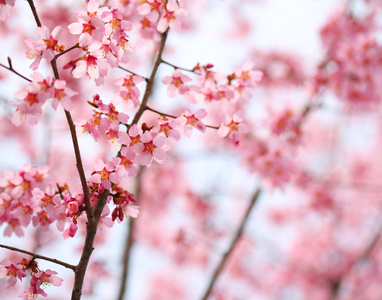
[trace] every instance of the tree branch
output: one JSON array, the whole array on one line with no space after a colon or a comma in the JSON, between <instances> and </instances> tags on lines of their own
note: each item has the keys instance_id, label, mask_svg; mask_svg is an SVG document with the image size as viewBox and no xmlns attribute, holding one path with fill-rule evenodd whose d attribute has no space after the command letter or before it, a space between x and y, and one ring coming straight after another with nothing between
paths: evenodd
<instances>
[{"instance_id":1,"label":"tree branch","mask_svg":"<svg viewBox=\"0 0 382 300\"><path fill-rule=\"evenodd\" d=\"M107 198L109 194L109 190L105 190L98 198L96 206L94 208L94 222L87 222L86 232L86 236L84 246L80 260L75 270L75 274L74 285L71 300L77 300L81 299L82 293L82 288L87 267L92 253L94 249L93 247L94 241L98 227L99 220L103 209L106 203Z\"/></svg>"},{"instance_id":2,"label":"tree branch","mask_svg":"<svg viewBox=\"0 0 382 300\"><path fill-rule=\"evenodd\" d=\"M41 27L42 25L40 20L38 16L36 8L35 8L33 0L27 0L28 3L31 9L35 20L38 27Z\"/></svg>"},{"instance_id":3,"label":"tree branch","mask_svg":"<svg viewBox=\"0 0 382 300\"><path fill-rule=\"evenodd\" d=\"M66 263L56 259L51 258L31 252L17 248L1 244L0 243L0 247L3 248L13 251L14 251L26 254L38 259L40 259L55 263L56 264L61 265L65 267L74 271L76 268L76 266Z\"/></svg>"},{"instance_id":4,"label":"tree branch","mask_svg":"<svg viewBox=\"0 0 382 300\"><path fill-rule=\"evenodd\" d=\"M238 241L242 235L245 226L248 220L250 214L253 208L257 202L261 193L261 188L258 188L254 194L250 203L242 219L234 237L228 249L221 259L214 272L206 291L201 299L205 300L209 297L218 278L222 272L223 268L238 242Z\"/></svg>"},{"instance_id":5,"label":"tree branch","mask_svg":"<svg viewBox=\"0 0 382 300\"><path fill-rule=\"evenodd\" d=\"M162 60L161 59L165 44L168 34L169 30L168 29L163 33L161 35L161 41L154 60L154 65L150 76L148 80L147 79L147 83L144 95L140 106L137 112L134 117L132 122L130 126L134 124L137 124L140 118L146 109L147 107L147 103L152 92L155 77L160 64L161 64Z\"/></svg>"},{"instance_id":6,"label":"tree branch","mask_svg":"<svg viewBox=\"0 0 382 300\"><path fill-rule=\"evenodd\" d=\"M69 127L73 144L74 152L75 152L76 164L80 179L84 195L86 210L87 217L89 222L94 223L92 208L90 200L90 196L82 161L79 145L76 133L75 126L69 111L65 110L65 114ZM56 60L62 54L60 53L55 56L51 62L52 67L55 79L60 79L59 73L57 68L57 64ZM76 45L72 47L73 50ZM68 52L70 48L69 48L66 52Z\"/></svg>"},{"instance_id":7,"label":"tree branch","mask_svg":"<svg viewBox=\"0 0 382 300\"><path fill-rule=\"evenodd\" d=\"M118 300L123 300L124 298L128 283L131 252L135 240L134 237L134 231L136 222L135 218L130 217L128 225L128 235L126 239L124 251L122 259L122 265L123 265L121 277L121 284L118 296ZM141 181L143 169L144 168L140 167L136 179L136 189L134 194L136 195L136 199L139 200L141 189Z\"/></svg>"},{"instance_id":8,"label":"tree branch","mask_svg":"<svg viewBox=\"0 0 382 300\"><path fill-rule=\"evenodd\" d=\"M148 81L148 78L141 76L134 72L120 66L118 66L118 68L127 72L135 76L138 76L142 78L146 81Z\"/></svg>"},{"instance_id":9,"label":"tree branch","mask_svg":"<svg viewBox=\"0 0 382 300\"><path fill-rule=\"evenodd\" d=\"M0 63L0 66L14 73L20 77L28 81L28 82L32 82L32 80L31 80L26 77L22 75L13 68L11 59L12 58L8 57L8 61L9 67L6 66Z\"/></svg>"},{"instance_id":10,"label":"tree branch","mask_svg":"<svg viewBox=\"0 0 382 300\"><path fill-rule=\"evenodd\" d=\"M168 62L163 60L162 58L161 62L170 66L174 68L174 69L178 69L189 72L199 75L201 75L201 73L194 71L196 70L190 69L179 67Z\"/></svg>"}]
</instances>

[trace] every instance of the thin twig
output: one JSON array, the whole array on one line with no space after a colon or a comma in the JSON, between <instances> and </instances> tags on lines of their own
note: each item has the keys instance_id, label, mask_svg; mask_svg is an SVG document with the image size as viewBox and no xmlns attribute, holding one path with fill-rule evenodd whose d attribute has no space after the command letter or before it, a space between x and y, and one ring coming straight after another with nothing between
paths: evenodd
<instances>
[{"instance_id":1,"label":"thin twig","mask_svg":"<svg viewBox=\"0 0 382 300\"><path fill-rule=\"evenodd\" d=\"M27 0L28 3L31 9L35 20L38 27L41 27L42 25L36 10L33 0Z\"/></svg>"},{"instance_id":2,"label":"thin twig","mask_svg":"<svg viewBox=\"0 0 382 300\"><path fill-rule=\"evenodd\" d=\"M14 73L20 77L30 82L31 82L33 81L29 79L18 72L13 68L12 63L10 57L8 57L8 61L9 67L6 66L0 63L0 66Z\"/></svg>"},{"instance_id":3,"label":"thin twig","mask_svg":"<svg viewBox=\"0 0 382 300\"><path fill-rule=\"evenodd\" d=\"M86 212L88 220L88 222L94 222L92 208L90 200L90 196L82 161L79 145L76 132L75 126L69 111L65 110L65 114L69 127L72 139L75 154L76 162L77 169L79 174L84 196L86 208ZM51 62L51 64L55 78L56 79L60 79L59 73L57 67L57 63L56 61L60 54L57 54Z\"/></svg>"},{"instance_id":4,"label":"thin twig","mask_svg":"<svg viewBox=\"0 0 382 300\"><path fill-rule=\"evenodd\" d=\"M183 67L179 67L166 61L165 62L162 58L161 62L170 66L174 68L174 69L178 69L193 73L199 75L201 75L201 73L194 71L196 70L184 68Z\"/></svg>"},{"instance_id":5,"label":"thin twig","mask_svg":"<svg viewBox=\"0 0 382 300\"><path fill-rule=\"evenodd\" d=\"M147 79L147 83L144 95L140 106L137 112L134 117L132 122L130 126L134 124L137 124L140 118L146 109L149 98L152 92L155 77L160 64L162 62L161 58L164 48L165 44L168 34L169 30L168 29L163 33L161 35L161 41L154 60L154 65L150 76L148 80Z\"/></svg>"},{"instance_id":6,"label":"thin twig","mask_svg":"<svg viewBox=\"0 0 382 300\"><path fill-rule=\"evenodd\" d=\"M229 248L226 252L222 257L214 272L206 291L201 299L205 300L209 297L218 278L222 272L223 268L225 265L229 257L233 251L239 240L242 235L245 226L248 220L250 214L253 208L257 202L261 193L261 188L258 188L254 194L250 203L242 219L234 237L230 244Z\"/></svg>"},{"instance_id":7,"label":"thin twig","mask_svg":"<svg viewBox=\"0 0 382 300\"><path fill-rule=\"evenodd\" d=\"M73 288L71 300L77 300L81 299L82 293L82 289L85 275L90 258L94 249L94 241L98 227L98 223L103 209L106 203L107 198L109 195L109 190L105 189L103 193L98 197L96 205L94 209L94 223L87 222L86 231L86 236L84 246L80 260L75 270L74 286Z\"/></svg>"},{"instance_id":8,"label":"thin twig","mask_svg":"<svg viewBox=\"0 0 382 300\"><path fill-rule=\"evenodd\" d=\"M60 52L61 53L56 54L54 58L52 58L56 60L59 57L67 53L68 52L77 48L79 48L79 43L76 44L69 48Z\"/></svg>"},{"instance_id":9,"label":"thin twig","mask_svg":"<svg viewBox=\"0 0 382 300\"><path fill-rule=\"evenodd\" d=\"M138 76L142 78L146 81L148 81L148 78L145 77L137 74L137 73L134 72L120 66L118 66L118 68L127 72L133 75Z\"/></svg>"},{"instance_id":10,"label":"thin twig","mask_svg":"<svg viewBox=\"0 0 382 300\"><path fill-rule=\"evenodd\" d=\"M164 116L175 119L178 117L169 114L163 113L148 106L146 106L146 110L148 110L158 114ZM205 125L205 127L206 127L218 130L219 128L220 127L209 125Z\"/></svg>"},{"instance_id":11,"label":"thin twig","mask_svg":"<svg viewBox=\"0 0 382 300\"><path fill-rule=\"evenodd\" d=\"M350 273L353 268L359 263L365 260L367 260L380 241L381 239L382 225L381 225L375 234L359 257L356 259L350 264L348 266L342 275L336 280L334 280L330 283L332 291L331 292L331 300L333 300L337 299L341 290L343 283L344 279L348 273Z\"/></svg>"},{"instance_id":12,"label":"thin twig","mask_svg":"<svg viewBox=\"0 0 382 300\"><path fill-rule=\"evenodd\" d=\"M130 216L128 224L128 235L126 239L125 248L122 259L122 267L123 265L122 272L120 280L121 284L118 296L118 300L123 300L125 296L126 290L128 285L129 271L130 266L131 252L133 245L135 241L134 236L135 226L136 220ZM144 168L140 167L136 178L136 182L135 197L139 201L141 190L141 185L142 181L141 181L143 169Z\"/></svg>"},{"instance_id":13,"label":"thin twig","mask_svg":"<svg viewBox=\"0 0 382 300\"><path fill-rule=\"evenodd\" d=\"M56 259L51 258L41 255L31 252L14 247L9 246L1 244L0 243L0 247L3 248L13 251L14 251L26 254L38 259L40 259L55 263L56 264L61 265L65 267L74 271L76 268L76 266L66 263Z\"/></svg>"}]
</instances>

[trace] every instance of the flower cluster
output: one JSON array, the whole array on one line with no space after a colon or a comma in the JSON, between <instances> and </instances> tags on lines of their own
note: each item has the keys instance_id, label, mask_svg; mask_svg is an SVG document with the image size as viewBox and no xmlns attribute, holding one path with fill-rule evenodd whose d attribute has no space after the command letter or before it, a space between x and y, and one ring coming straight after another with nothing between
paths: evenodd
<instances>
[{"instance_id":1,"label":"flower cluster","mask_svg":"<svg viewBox=\"0 0 382 300\"><path fill-rule=\"evenodd\" d=\"M42 106L48 99L52 99L52 107L56 110L59 104L66 110L69 111L72 109L72 103L71 98L78 93L67 87L65 80L56 80L49 76L45 79L40 73L34 72L31 76L33 80L24 90L15 94L16 98L23 101L20 103L14 104L17 108L13 116L12 121L16 126L20 125L24 120L26 118L31 125L35 125L38 121L38 116L42 115Z\"/></svg>"},{"instance_id":2,"label":"flower cluster","mask_svg":"<svg viewBox=\"0 0 382 300\"><path fill-rule=\"evenodd\" d=\"M129 75L114 81L115 85L119 88L115 94L117 95L113 99L113 103L116 105L122 103L125 111L130 111L134 108L138 107L140 103L139 100L140 92L136 85L144 81L142 77L135 75Z\"/></svg>"},{"instance_id":3,"label":"flower cluster","mask_svg":"<svg viewBox=\"0 0 382 300\"><path fill-rule=\"evenodd\" d=\"M168 2L157 0L143 0L141 5L137 7L138 13L146 18L149 22L153 23L157 23L157 30L160 32L165 32L167 29L169 27L176 32L181 30L181 25L180 18L187 15L187 11L183 8L185 4L185 1L181 1L169 0Z\"/></svg>"},{"instance_id":4,"label":"flower cluster","mask_svg":"<svg viewBox=\"0 0 382 300\"><path fill-rule=\"evenodd\" d=\"M345 101L349 104L364 105L362 106L379 103L381 98L382 93L379 87L379 79L382 73L382 48L378 40L370 31L374 26L372 19L368 16L361 18L349 17L346 12L341 11L332 18L321 31L321 35L323 43L327 49L328 54L326 60L318 69L315 81L315 92L323 88L329 88L334 91L338 98Z\"/></svg>"},{"instance_id":5,"label":"flower cluster","mask_svg":"<svg viewBox=\"0 0 382 300\"><path fill-rule=\"evenodd\" d=\"M19 297L27 296L28 300L32 300L36 299L40 295L46 297L47 295L43 288L49 285L60 286L62 283L63 279L57 276L57 272L48 269L44 271L40 270L36 261L23 258L19 263L13 263L9 260L3 260L0 264L0 278L7 277L6 288L10 288L14 286L19 278L20 282L25 276L26 278L28 273L30 277L30 283L28 289L20 294Z\"/></svg>"},{"instance_id":6,"label":"flower cluster","mask_svg":"<svg viewBox=\"0 0 382 300\"><path fill-rule=\"evenodd\" d=\"M45 58L49 63L54 57L54 56L64 50L64 47L58 43L58 39L61 32L61 26L56 26L50 34L49 30L46 26L42 26L37 28L38 33L41 39L37 40L33 40L32 38L26 38L25 42L29 48L27 52L27 57L31 59L35 59L35 60L30 67L32 70L36 70L38 68L42 58Z\"/></svg>"},{"instance_id":7,"label":"flower cluster","mask_svg":"<svg viewBox=\"0 0 382 300\"><path fill-rule=\"evenodd\" d=\"M87 7L87 11L81 11L77 13L78 22L70 24L68 27L70 32L75 35L79 35L79 45L85 52L85 54L73 62L70 62L67 67L75 66L72 72L74 78L80 78L86 75L90 78L95 80L98 85L103 84L104 78L107 74L108 67L118 67L119 62L127 62L126 54L131 48L128 36L126 32L131 30L132 24L124 19L116 8L110 9L105 6L99 7L99 0L90 0Z\"/></svg>"},{"instance_id":8,"label":"flower cluster","mask_svg":"<svg viewBox=\"0 0 382 300\"><path fill-rule=\"evenodd\" d=\"M40 224L43 231L47 231L50 224L57 221L57 228L62 231L64 224L65 203L61 197L53 177L48 174L48 167L43 167L35 168L30 165L26 165L20 170L15 173L9 171L4 174L4 178L0 178L0 224L7 224L4 233L5 236L11 236L14 232L18 237L23 236L23 228L27 227L32 221L34 226Z\"/></svg>"},{"instance_id":9,"label":"flower cluster","mask_svg":"<svg viewBox=\"0 0 382 300\"><path fill-rule=\"evenodd\" d=\"M82 133L90 133L97 142L101 137L105 137L109 142L113 143L118 140L120 133L119 128L120 124L126 124L129 118L130 117L126 114L118 111L112 103L104 104L97 93L93 98L93 101L88 103L98 110L93 110L93 114L90 120L86 121L86 124L80 125L83 129ZM118 147L118 143L113 144L113 149L117 149L114 147Z\"/></svg>"}]
</instances>

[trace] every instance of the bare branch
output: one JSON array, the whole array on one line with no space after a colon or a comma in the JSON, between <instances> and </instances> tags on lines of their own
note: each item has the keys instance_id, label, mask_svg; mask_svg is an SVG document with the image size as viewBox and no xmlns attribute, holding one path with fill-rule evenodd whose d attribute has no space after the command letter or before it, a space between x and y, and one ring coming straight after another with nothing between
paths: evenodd
<instances>
[{"instance_id":1,"label":"bare branch","mask_svg":"<svg viewBox=\"0 0 382 300\"><path fill-rule=\"evenodd\" d=\"M0 247L6 249L26 254L31 256L35 258L45 260L56 264L61 265L65 267L74 271L76 268L76 266L66 263L56 259L51 258L41 255L31 252L14 247L9 246L1 244L0 243Z\"/></svg>"},{"instance_id":2,"label":"bare branch","mask_svg":"<svg viewBox=\"0 0 382 300\"><path fill-rule=\"evenodd\" d=\"M242 235L245 226L249 218L251 212L258 200L262 190L259 187L254 194L250 203L245 213L242 218L238 228L237 229L233 239L231 242L229 247L225 254L222 257L214 272L206 291L201 299L205 300L209 297L218 278L221 274L224 267L229 257L233 251L239 240Z\"/></svg>"}]
</instances>

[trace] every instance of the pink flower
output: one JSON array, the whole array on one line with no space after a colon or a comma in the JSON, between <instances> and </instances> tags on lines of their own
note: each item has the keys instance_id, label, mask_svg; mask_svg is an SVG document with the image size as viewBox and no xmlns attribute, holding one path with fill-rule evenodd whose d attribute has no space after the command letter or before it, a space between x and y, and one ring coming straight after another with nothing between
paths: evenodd
<instances>
[{"instance_id":1,"label":"pink flower","mask_svg":"<svg viewBox=\"0 0 382 300\"><path fill-rule=\"evenodd\" d=\"M162 78L162 83L169 85L167 89L167 93L169 97L174 97L178 95L178 93L180 94L184 94L190 90L190 88L184 84L184 83L188 82L192 80L191 78L183 74L182 74L180 69L176 69L172 74L172 76L166 76Z\"/></svg>"},{"instance_id":2,"label":"pink flower","mask_svg":"<svg viewBox=\"0 0 382 300\"><path fill-rule=\"evenodd\" d=\"M136 154L130 146L126 147L123 147L121 151L121 158L120 165L122 165L125 169L128 174L129 177L133 177L137 175L137 170L135 166L134 165Z\"/></svg>"},{"instance_id":3,"label":"pink flower","mask_svg":"<svg viewBox=\"0 0 382 300\"><path fill-rule=\"evenodd\" d=\"M232 140L233 144L237 147L239 144L239 133L243 134L248 132L249 131L249 127L241 122L243 121L243 111L239 111L234 114L232 118L228 116L226 117L226 121L219 127L218 131L218 135L221 137L227 137Z\"/></svg>"},{"instance_id":4,"label":"pink flower","mask_svg":"<svg viewBox=\"0 0 382 300\"><path fill-rule=\"evenodd\" d=\"M158 120L158 125L154 127L153 131L157 132L158 134L162 134L167 138L171 138L177 141L180 139L180 135L178 130L175 128L179 126L178 125L176 121L177 120L169 119L165 116L161 116Z\"/></svg>"},{"instance_id":5,"label":"pink flower","mask_svg":"<svg viewBox=\"0 0 382 300\"><path fill-rule=\"evenodd\" d=\"M194 127L198 129L199 131L204 132L205 132L206 128L205 126L200 120L207 116L207 113L205 109L200 109L193 114L187 108L184 114L183 112L183 116L176 119L179 125L184 125L184 132L187 137L191 137L192 131Z\"/></svg>"},{"instance_id":6,"label":"pink flower","mask_svg":"<svg viewBox=\"0 0 382 300\"><path fill-rule=\"evenodd\" d=\"M93 175L89 178L89 182L97 183L102 185L105 189L111 190L111 182L116 184L120 183L121 176L125 172L124 168L120 164L120 158L113 157L111 161L107 162L106 164L100 159L95 162L94 166L96 170L91 174Z\"/></svg>"},{"instance_id":7,"label":"pink flower","mask_svg":"<svg viewBox=\"0 0 382 300\"><path fill-rule=\"evenodd\" d=\"M73 217L68 227L63 231L62 235L64 239L66 239L70 237L74 237L78 229L77 222L77 220Z\"/></svg>"},{"instance_id":8,"label":"pink flower","mask_svg":"<svg viewBox=\"0 0 382 300\"><path fill-rule=\"evenodd\" d=\"M79 40L80 46L86 46L90 44L94 40L101 41L105 31L105 26L103 21L101 18L102 13L108 8L104 7L99 9L99 0L89 0L87 8L87 12L81 11L77 13L78 21L77 23L73 23L68 26L69 31L73 34L77 35L78 34L80 35Z\"/></svg>"},{"instance_id":9,"label":"pink flower","mask_svg":"<svg viewBox=\"0 0 382 300\"><path fill-rule=\"evenodd\" d=\"M66 82L63 80L55 80L53 87L54 91L54 93L52 103L52 107L56 110L58 106L59 102L65 110L70 111L71 111L73 107L71 99L74 96L78 94L78 93L67 87L66 86Z\"/></svg>"},{"instance_id":10,"label":"pink flower","mask_svg":"<svg viewBox=\"0 0 382 300\"><path fill-rule=\"evenodd\" d=\"M166 5L162 14L160 21L158 22L157 29L160 32L165 32L167 29L169 27L176 32L179 32L181 29L181 24L179 20L179 17L183 16L187 16L187 11L184 9L179 7L178 3L174 0L169 0Z\"/></svg>"},{"instance_id":11,"label":"pink flower","mask_svg":"<svg viewBox=\"0 0 382 300\"><path fill-rule=\"evenodd\" d=\"M88 52L76 63L75 68L72 72L73 78L80 78L84 76L84 75L88 75L90 79L96 79L103 78L99 82L100 85L103 79L107 74L107 72L109 65L106 59L92 55L92 53Z\"/></svg>"},{"instance_id":12,"label":"pink flower","mask_svg":"<svg viewBox=\"0 0 382 300\"><path fill-rule=\"evenodd\" d=\"M0 267L0 278L2 278L7 276L8 277L6 283L5 288L9 288L14 286L16 283L18 278L21 282L22 278L23 278L27 276L25 269L23 265L19 264L14 265L10 260L4 259L0 264L4 267Z\"/></svg>"},{"instance_id":13,"label":"pink flower","mask_svg":"<svg viewBox=\"0 0 382 300\"><path fill-rule=\"evenodd\" d=\"M163 148L166 138L163 136L157 136L153 137L149 131L145 131L140 137L141 142L136 144L132 146L137 155L137 159L142 165L149 166L151 165L153 159L159 163L164 163L166 159L166 154Z\"/></svg>"},{"instance_id":14,"label":"pink flower","mask_svg":"<svg viewBox=\"0 0 382 300\"><path fill-rule=\"evenodd\" d=\"M44 287L50 284L54 285L55 286L60 286L62 283L63 279L62 279L57 276L53 276L58 273L57 272L49 270L44 271L40 271L37 273L32 275L29 288L24 292L19 295L19 297L23 297L27 295L28 296L28 300L35 300L38 296L39 295L46 297L47 295L43 289L40 287L42 286Z\"/></svg>"},{"instance_id":15,"label":"pink flower","mask_svg":"<svg viewBox=\"0 0 382 300\"><path fill-rule=\"evenodd\" d=\"M37 82L33 82L27 86L24 91L18 92L14 95L18 99L23 101L18 104L13 104L18 108L12 118L13 124L17 126L21 125L21 124L26 117L29 123L29 124L33 125L37 124L37 116L40 116L42 113L42 106L46 101L45 97L41 97L41 87Z\"/></svg>"},{"instance_id":16,"label":"pink flower","mask_svg":"<svg viewBox=\"0 0 382 300\"><path fill-rule=\"evenodd\" d=\"M134 75L131 75L114 81L114 83L119 86L119 90L120 91L116 92L116 97L113 98L113 102L117 105L122 102L125 110L128 111L132 110L134 108L139 106L140 102L139 100L140 92L136 85L144 81L142 77Z\"/></svg>"},{"instance_id":17,"label":"pink flower","mask_svg":"<svg viewBox=\"0 0 382 300\"><path fill-rule=\"evenodd\" d=\"M255 63L251 61L246 61L242 67L237 69L234 74L235 74L238 85L246 87L250 87L254 88L257 87L257 83L261 80L263 76L262 72L258 70L254 70L254 67Z\"/></svg>"},{"instance_id":18,"label":"pink flower","mask_svg":"<svg viewBox=\"0 0 382 300\"><path fill-rule=\"evenodd\" d=\"M61 32L61 26L54 27L52 34L46 26L42 26L37 29L40 39L38 40L34 40L30 38L26 39L25 41L27 45L30 49L27 52L27 57L31 59L36 59L31 65L30 67L33 71L37 69L42 58L45 58L49 63L53 59L56 54L64 50L63 46L58 44L58 38Z\"/></svg>"}]
</instances>

